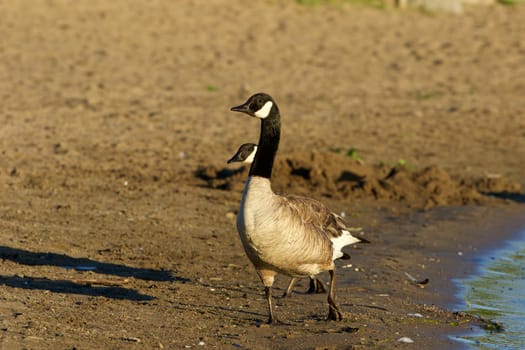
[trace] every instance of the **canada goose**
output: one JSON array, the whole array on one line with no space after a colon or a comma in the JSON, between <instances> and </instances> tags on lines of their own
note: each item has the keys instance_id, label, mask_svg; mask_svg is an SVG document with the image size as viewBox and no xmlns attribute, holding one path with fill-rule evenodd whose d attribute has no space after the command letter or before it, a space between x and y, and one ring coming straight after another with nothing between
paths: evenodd
<instances>
[{"instance_id":1,"label":"canada goose","mask_svg":"<svg viewBox=\"0 0 525 350\"><path fill-rule=\"evenodd\" d=\"M228 163L238 162L247 164L251 164L253 162L257 149L257 145L252 143L246 143L241 145L237 151L227 162ZM319 293L326 293L326 290L324 286L323 282L314 276L309 276L309 288L307 291L308 294ZM292 294L294 286L297 280L297 277L292 277L287 288L284 293L282 297L290 297Z\"/></svg>"},{"instance_id":2,"label":"canada goose","mask_svg":"<svg viewBox=\"0 0 525 350\"><path fill-rule=\"evenodd\" d=\"M314 276L323 271L328 271L330 276L330 284L328 296L329 311L327 320L342 320L342 315L335 301L335 287L336 277L334 260L344 256L342 248L359 240L350 234L342 218L332 212L320 202L310 198L288 195L277 195L272 191L270 182L272 170L280 139L280 113L277 105L270 95L258 92L241 105L231 108L232 111L239 112L261 119L261 126L258 148L251 166L243 194L237 219L237 229L246 252L263 283L268 306L269 318L268 322L272 324L279 323L274 311L272 299L272 288L276 274L280 273L294 277L301 276Z\"/></svg>"},{"instance_id":3,"label":"canada goose","mask_svg":"<svg viewBox=\"0 0 525 350\"><path fill-rule=\"evenodd\" d=\"M227 162L228 164L230 163L237 162L246 164L250 164L253 162L257 149L257 145L252 143L244 143L239 147L237 151ZM309 276L309 288L307 291L308 294L321 293L326 293L326 290L324 284L321 280L314 276ZM288 297L292 295L293 288L297 280L297 277L292 277L282 297ZM354 235L358 240L357 242L362 243L369 243L369 241L361 237ZM359 227L346 228L352 232L360 232L363 230ZM350 259L350 256L345 253L341 259Z\"/></svg>"}]
</instances>

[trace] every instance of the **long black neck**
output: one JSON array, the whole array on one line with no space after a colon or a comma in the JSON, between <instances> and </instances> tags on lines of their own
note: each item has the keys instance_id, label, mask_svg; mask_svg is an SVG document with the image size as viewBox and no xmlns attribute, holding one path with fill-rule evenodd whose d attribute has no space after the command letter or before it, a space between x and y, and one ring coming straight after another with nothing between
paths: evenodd
<instances>
[{"instance_id":1,"label":"long black neck","mask_svg":"<svg viewBox=\"0 0 525 350\"><path fill-rule=\"evenodd\" d=\"M254 161L250 169L249 176L258 176L270 179L272 174L272 170L280 139L280 115L276 105L274 105L270 114L267 118L262 119L260 137L256 155L255 156Z\"/></svg>"}]
</instances>

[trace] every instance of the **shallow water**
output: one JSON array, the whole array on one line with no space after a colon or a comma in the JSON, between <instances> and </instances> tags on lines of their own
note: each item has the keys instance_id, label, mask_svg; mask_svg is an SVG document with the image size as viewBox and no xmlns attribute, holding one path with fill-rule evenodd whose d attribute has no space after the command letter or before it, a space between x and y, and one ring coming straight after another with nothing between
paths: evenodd
<instances>
[{"instance_id":1,"label":"shallow water","mask_svg":"<svg viewBox=\"0 0 525 350\"><path fill-rule=\"evenodd\" d=\"M482 331L474 335L462 336L453 338L466 344L472 349L525 349L525 229L520 232L517 240L510 241L504 248L492 252L488 257L481 260L479 269L477 274L467 279L459 279L455 281L460 287L460 299L463 303L457 309L498 322L503 326L503 331Z\"/></svg>"}]
</instances>

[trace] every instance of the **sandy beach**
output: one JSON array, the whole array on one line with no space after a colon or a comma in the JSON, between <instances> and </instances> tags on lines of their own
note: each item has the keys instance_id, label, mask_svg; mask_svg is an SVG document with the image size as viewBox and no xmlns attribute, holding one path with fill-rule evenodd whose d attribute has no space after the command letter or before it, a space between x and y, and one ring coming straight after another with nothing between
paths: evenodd
<instances>
[{"instance_id":1,"label":"sandy beach","mask_svg":"<svg viewBox=\"0 0 525 350\"><path fill-rule=\"evenodd\" d=\"M447 349L462 348L446 335L478 331L484 322L456 311L456 290L451 280L474 272L475 260L525 226L525 64L525 6L467 6L463 15L389 9L383 10L354 5L307 6L291 1L183 1L54 1L0 2L0 259L0 349L176 349L180 348L301 349L390 349L394 348ZM259 121L228 111L259 90L270 93L281 107L283 131L272 181L275 191L306 195L321 200L355 227L362 227L370 243L347 248L352 260L338 263L337 297L345 320L327 323L326 294L306 295L307 279L298 282L292 298L276 298L277 313L291 325L267 327L264 290L239 241L235 221L248 168L225 163L241 143L258 141ZM283 292L289 278L281 275L276 284L276 296ZM399 342L403 336L412 339L414 344Z\"/></svg>"}]
</instances>

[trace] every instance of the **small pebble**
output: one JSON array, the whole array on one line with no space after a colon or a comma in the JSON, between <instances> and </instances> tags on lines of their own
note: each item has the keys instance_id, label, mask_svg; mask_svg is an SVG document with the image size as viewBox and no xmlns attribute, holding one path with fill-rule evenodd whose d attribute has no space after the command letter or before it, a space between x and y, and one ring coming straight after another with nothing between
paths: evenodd
<instances>
[{"instance_id":1,"label":"small pebble","mask_svg":"<svg viewBox=\"0 0 525 350\"><path fill-rule=\"evenodd\" d=\"M398 339L398 342L410 343L414 343L414 342L411 338L407 337L402 337Z\"/></svg>"},{"instance_id":2,"label":"small pebble","mask_svg":"<svg viewBox=\"0 0 525 350\"><path fill-rule=\"evenodd\" d=\"M141 339L137 337L122 337L121 339L125 341L132 342L140 343L141 341Z\"/></svg>"}]
</instances>

